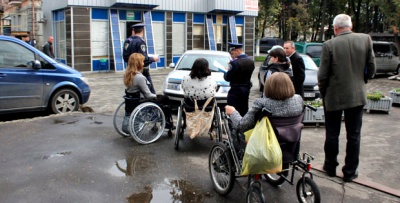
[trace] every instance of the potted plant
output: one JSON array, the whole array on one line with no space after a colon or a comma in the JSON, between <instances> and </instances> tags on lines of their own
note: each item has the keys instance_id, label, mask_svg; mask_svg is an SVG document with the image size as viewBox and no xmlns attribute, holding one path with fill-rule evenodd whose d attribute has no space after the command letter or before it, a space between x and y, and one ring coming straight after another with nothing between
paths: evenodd
<instances>
[{"instance_id":1,"label":"potted plant","mask_svg":"<svg viewBox=\"0 0 400 203\"><path fill-rule=\"evenodd\" d=\"M304 103L312 106L316 108L318 110L314 111L311 109L307 108L305 109L303 123L316 123L317 126L319 126L319 123L325 123L324 111L323 106L322 99L319 98L311 101L304 101Z\"/></svg>"},{"instance_id":2,"label":"potted plant","mask_svg":"<svg viewBox=\"0 0 400 203\"><path fill-rule=\"evenodd\" d=\"M400 88L396 88L393 90L389 91L390 95L390 98L392 98L393 103L400 104Z\"/></svg>"},{"instance_id":3,"label":"potted plant","mask_svg":"<svg viewBox=\"0 0 400 203\"><path fill-rule=\"evenodd\" d=\"M392 104L392 98L385 96L382 92L378 91L374 91L372 92L367 93L367 103L364 107L367 111L368 114L371 110L385 111L388 112L389 115Z\"/></svg>"}]
</instances>

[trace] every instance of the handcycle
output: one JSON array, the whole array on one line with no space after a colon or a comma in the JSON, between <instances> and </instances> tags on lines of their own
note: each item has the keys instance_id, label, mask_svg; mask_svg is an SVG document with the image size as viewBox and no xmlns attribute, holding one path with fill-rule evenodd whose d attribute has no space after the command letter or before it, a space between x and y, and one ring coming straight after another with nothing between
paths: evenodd
<instances>
[{"instance_id":1,"label":"handcycle","mask_svg":"<svg viewBox=\"0 0 400 203\"><path fill-rule=\"evenodd\" d=\"M140 95L137 93L127 93L124 97L124 101L118 106L113 115L113 124L115 129L121 136L126 137L132 136L134 140L141 144L149 144L155 142L163 133L165 128L166 120L163 110L156 104L150 101L152 99L140 99ZM172 136L172 128L168 130L168 136ZM172 117L170 121L172 124Z\"/></svg>"},{"instance_id":2,"label":"handcycle","mask_svg":"<svg viewBox=\"0 0 400 203\"><path fill-rule=\"evenodd\" d=\"M174 139L174 146L178 151L180 140L184 139L183 138L185 129L187 128L186 119L186 113L184 112L192 112L196 109L195 108L194 100L190 98L186 98L181 101L181 105L178 108L176 129ZM212 111L213 106L215 103L215 106L213 118L210 130L209 129L210 138L214 139L213 138L213 136L215 136L217 143L221 141L221 134L222 129L221 124L221 113L214 97L211 101L205 108L205 104L206 100L198 100L197 103L200 111L204 108L205 111L208 112Z\"/></svg>"},{"instance_id":3,"label":"handcycle","mask_svg":"<svg viewBox=\"0 0 400 203\"><path fill-rule=\"evenodd\" d=\"M238 145L245 146L244 140L238 135L236 140L232 137L228 116L224 113L222 113L223 127L223 132L227 134L228 139L218 143L213 146L210 152L209 159L209 168L210 176L216 191L222 195L226 195L233 189L235 178L241 177L242 167L242 161L244 153L244 148L236 147L235 149L234 141ZM304 153L301 157L299 153L300 145L300 135L298 135L298 140L294 145L290 146L288 150L283 150L283 162L285 167L281 173L275 174L266 174L264 175L269 183L275 185L279 185L286 181L293 185L295 175L295 171L302 171L301 177L298 181L296 187L296 193L299 202L314 202L319 203L321 199L319 189L315 182L313 180L313 175L311 172L311 161L315 158L307 153ZM260 182L262 175L258 174L248 175L246 198L246 202L265 202L265 198L262 192L261 182ZM303 118L303 114L295 118L289 117L289 120L296 121L295 124L302 128L303 124L301 122ZM274 124L280 123L270 120L276 135L279 138L278 132L279 127L275 127ZM270 116L268 110L263 109L262 116ZM291 171L291 178L290 181L287 177L289 171ZM306 105L306 107L316 110L313 106ZM283 143L279 140L281 147L288 143ZM289 126L290 122L283 122ZM287 153L294 152L287 157ZM292 155L296 158L290 158L290 155ZM294 146L295 150L289 149ZM292 161L288 163L284 161Z\"/></svg>"}]
</instances>

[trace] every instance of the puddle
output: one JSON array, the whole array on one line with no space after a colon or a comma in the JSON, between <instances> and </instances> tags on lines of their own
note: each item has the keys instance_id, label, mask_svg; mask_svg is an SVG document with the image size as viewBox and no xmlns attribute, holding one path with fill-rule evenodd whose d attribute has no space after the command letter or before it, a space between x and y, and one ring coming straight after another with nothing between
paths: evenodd
<instances>
[{"instance_id":1,"label":"puddle","mask_svg":"<svg viewBox=\"0 0 400 203\"><path fill-rule=\"evenodd\" d=\"M132 176L136 174L142 174L149 171L150 170L155 167L155 164L146 156L142 156L140 157L127 158L125 159L116 161L115 163L109 171L113 176L122 177L128 176Z\"/></svg>"},{"instance_id":2,"label":"puddle","mask_svg":"<svg viewBox=\"0 0 400 203\"><path fill-rule=\"evenodd\" d=\"M63 120L59 119L54 119L53 123L54 122L56 124L63 124L61 123L70 124L74 124L78 121L76 120L67 122Z\"/></svg>"},{"instance_id":3,"label":"puddle","mask_svg":"<svg viewBox=\"0 0 400 203\"><path fill-rule=\"evenodd\" d=\"M55 157L62 157L68 155L69 155L73 152L72 151L69 151L65 152L59 152L54 154L48 155L43 156L42 160L43 159L49 159Z\"/></svg>"},{"instance_id":4,"label":"puddle","mask_svg":"<svg viewBox=\"0 0 400 203\"><path fill-rule=\"evenodd\" d=\"M64 123L64 121L59 119L55 119L54 122L56 124Z\"/></svg>"},{"instance_id":5,"label":"puddle","mask_svg":"<svg viewBox=\"0 0 400 203\"><path fill-rule=\"evenodd\" d=\"M177 203L188 202L192 202L199 203L204 202L207 197L211 197L211 195L200 190L195 188L191 183L184 180L172 180L165 178L163 183L157 185L153 187L147 185L142 192L133 194L125 199L130 203L145 203L172 202Z\"/></svg>"}]
</instances>

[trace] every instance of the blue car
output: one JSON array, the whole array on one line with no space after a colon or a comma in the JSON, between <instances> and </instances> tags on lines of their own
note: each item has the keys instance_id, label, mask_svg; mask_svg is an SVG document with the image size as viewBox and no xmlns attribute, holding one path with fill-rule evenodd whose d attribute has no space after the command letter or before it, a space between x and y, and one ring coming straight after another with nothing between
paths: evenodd
<instances>
[{"instance_id":1,"label":"blue car","mask_svg":"<svg viewBox=\"0 0 400 203\"><path fill-rule=\"evenodd\" d=\"M64 113L78 110L80 104L84 104L88 101L90 94L90 88L87 80L83 74L64 64L56 61L27 43L13 37L0 35L0 114L9 113L31 111L39 111L48 110L54 113Z\"/></svg>"}]
</instances>

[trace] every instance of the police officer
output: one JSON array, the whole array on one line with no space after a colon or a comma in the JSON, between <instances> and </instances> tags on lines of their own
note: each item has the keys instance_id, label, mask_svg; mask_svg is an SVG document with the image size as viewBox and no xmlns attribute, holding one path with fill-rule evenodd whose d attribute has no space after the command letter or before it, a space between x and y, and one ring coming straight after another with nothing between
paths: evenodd
<instances>
[{"instance_id":1,"label":"police officer","mask_svg":"<svg viewBox=\"0 0 400 203\"><path fill-rule=\"evenodd\" d=\"M230 82L231 87L228 93L227 100L227 104L236 108L242 117L247 113L248 109L248 105L249 95L251 87L251 82L250 80L255 67L254 61L243 52L243 44L229 43L230 49L230 53L233 59L229 63L229 69L224 75L224 79Z\"/></svg>"},{"instance_id":2,"label":"police officer","mask_svg":"<svg viewBox=\"0 0 400 203\"><path fill-rule=\"evenodd\" d=\"M144 63L143 75L147 78L151 85L150 87L150 91L154 94L156 93L150 76L149 70L149 66L152 62L156 62L159 60L158 57L154 56L148 56L146 43L143 39L144 29L145 24L136 24L131 26L132 32L132 36L126 39L124 43L124 54L123 52L125 62L128 63L129 56L133 53L139 53L143 54L145 58Z\"/></svg>"}]
</instances>

